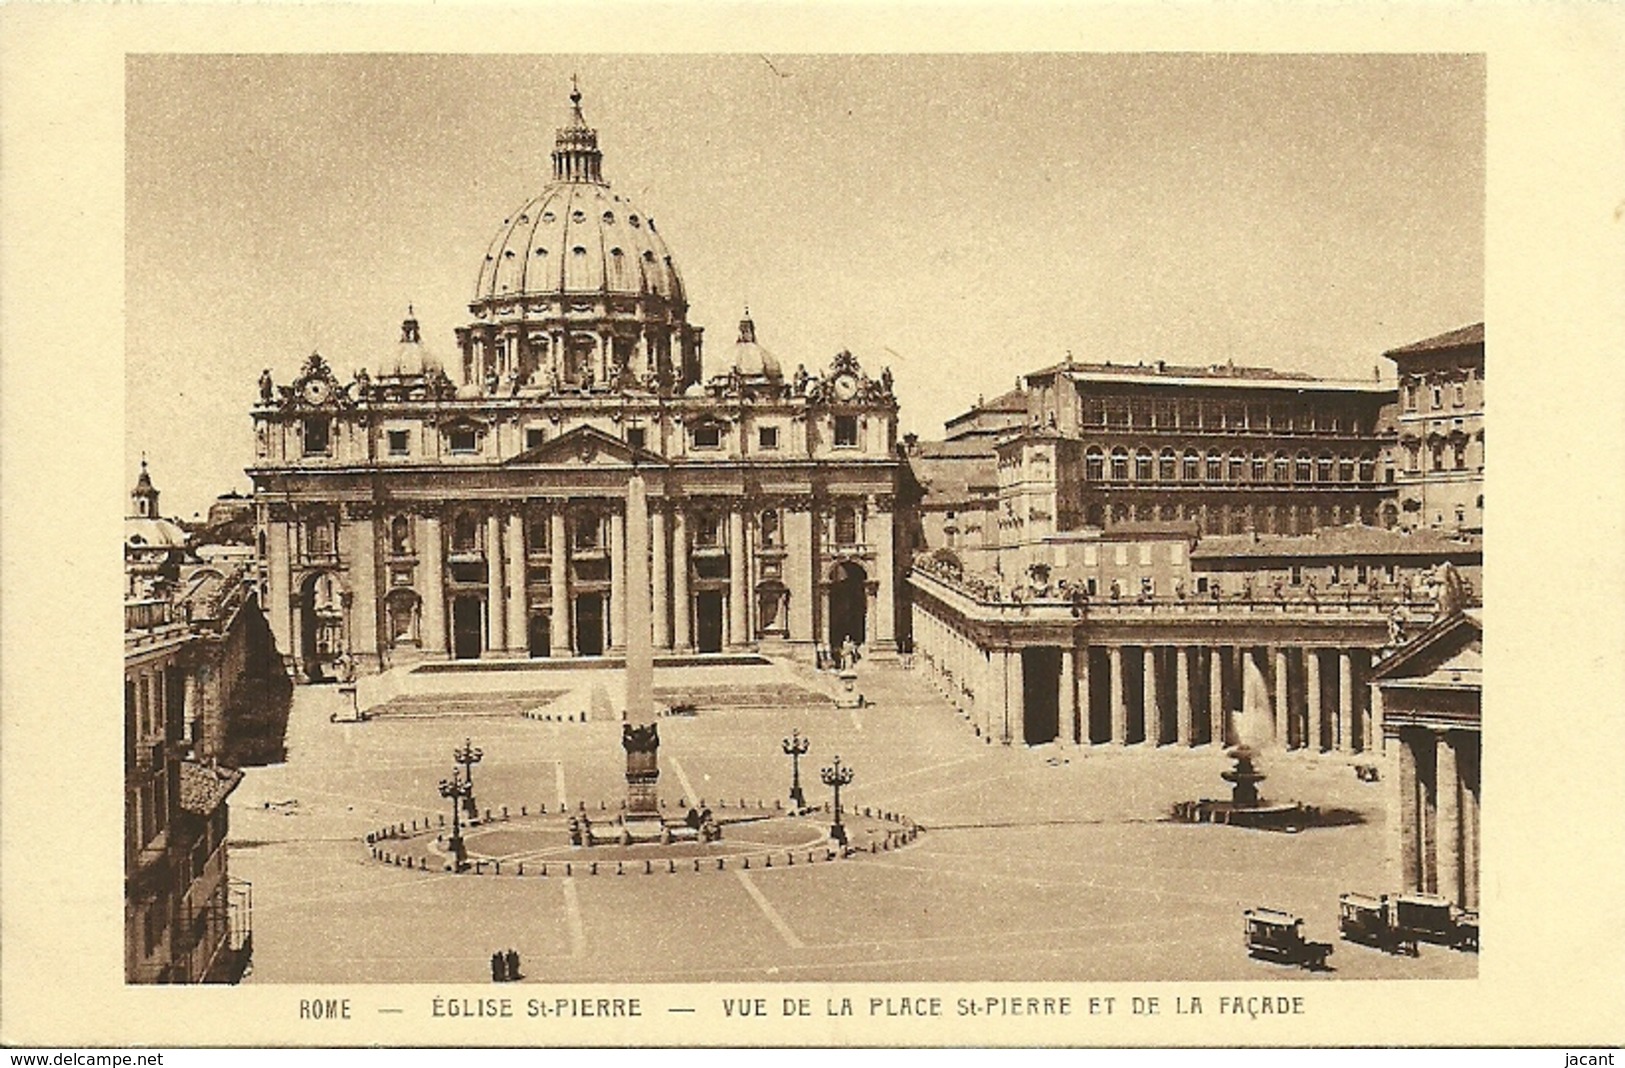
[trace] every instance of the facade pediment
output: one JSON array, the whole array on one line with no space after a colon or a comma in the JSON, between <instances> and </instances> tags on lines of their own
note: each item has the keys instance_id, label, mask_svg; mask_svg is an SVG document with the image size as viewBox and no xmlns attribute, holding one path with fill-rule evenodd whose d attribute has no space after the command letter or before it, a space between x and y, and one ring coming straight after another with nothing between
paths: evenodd
<instances>
[{"instance_id":1,"label":"facade pediment","mask_svg":"<svg viewBox=\"0 0 1625 1068\"><path fill-rule=\"evenodd\" d=\"M580 426L554 439L519 454L505 462L504 466L592 467L652 466L666 466L666 459L647 449L635 447L624 440L590 426Z\"/></svg>"}]
</instances>

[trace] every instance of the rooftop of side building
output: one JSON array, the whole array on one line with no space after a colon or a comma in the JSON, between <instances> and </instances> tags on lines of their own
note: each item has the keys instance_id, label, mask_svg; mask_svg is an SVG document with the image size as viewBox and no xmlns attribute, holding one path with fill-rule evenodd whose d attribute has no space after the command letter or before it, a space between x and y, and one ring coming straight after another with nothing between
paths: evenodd
<instances>
[{"instance_id":1,"label":"rooftop of side building","mask_svg":"<svg viewBox=\"0 0 1625 1068\"><path fill-rule=\"evenodd\" d=\"M1423 529L1408 531L1355 524L1321 528L1309 534L1295 535L1240 534L1204 536L1191 551L1192 560L1262 559L1372 558L1414 556L1456 556L1481 554L1482 542L1480 537L1439 530Z\"/></svg>"}]
</instances>

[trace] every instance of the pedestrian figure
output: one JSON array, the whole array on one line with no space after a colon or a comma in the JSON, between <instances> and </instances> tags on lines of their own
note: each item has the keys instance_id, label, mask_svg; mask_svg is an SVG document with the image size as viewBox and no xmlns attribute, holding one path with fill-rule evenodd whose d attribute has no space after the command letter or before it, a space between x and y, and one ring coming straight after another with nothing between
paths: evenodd
<instances>
[{"instance_id":1,"label":"pedestrian figure","mask_svg":"<svg viewBox=\"0 0 1625 1068\"><path fill-rule=\"evenodd\" d=\"M514 949L508 949L504 957L507 981L517 981L520 977L520 957Z\"/></svg>"},{"instance_id":2,"label":"pedestrian figure","mask_svg":"<svg viewBox=\"0 0 1625 1068\"><path fill-rule=\"evenodd\" d=\"M491 968L492 982L504 982L505 964L503 954L499 951L492 954L491 959Z\"/></svg>"}]
</instances>

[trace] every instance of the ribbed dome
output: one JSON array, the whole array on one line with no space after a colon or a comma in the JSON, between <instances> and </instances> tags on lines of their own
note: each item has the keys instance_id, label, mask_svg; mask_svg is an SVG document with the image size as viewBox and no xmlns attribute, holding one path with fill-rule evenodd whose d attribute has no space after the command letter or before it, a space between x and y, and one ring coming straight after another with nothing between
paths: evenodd
<instances>
[{"instance_id":1,"label":"ribbed dome","mask_svg":"<svg viewBox=\"0 0 1625 1068\"><path fill-rule=\"evenodd\" d=\"M754 325L747 307L744 318L740 321L740 331L733 353L733 366L744 378L759 378L778 379L782 378L781 366L776 356L757 342Z\"/></svg>"},{"instance_id":2,"label":"ribbed dome","mask_svg":"<svg viewBox=\"0 0 1625 1068\"><path fill-rule=\"evenodd\" d=\"M503 221L481 265L474 301L479 302L505 298L606 292L618 295L654 295L676 304L685 303L681 280L667 247L651 221L628 200L612 192L605 182L555 181Z\"/></svg>"}]
</instances>

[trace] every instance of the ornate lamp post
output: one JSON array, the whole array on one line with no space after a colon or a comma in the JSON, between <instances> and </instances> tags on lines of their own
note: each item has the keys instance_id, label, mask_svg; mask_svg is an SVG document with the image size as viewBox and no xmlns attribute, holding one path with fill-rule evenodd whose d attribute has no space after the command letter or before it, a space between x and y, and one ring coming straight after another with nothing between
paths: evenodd
<instances>
[{"instance_id":1,"label":"ornate lamp post","mask_svg":"<svg viewBox=\"0 0 1625 1068\"><path fill-rule=\"evenodd\" d=\"M466 852L461 834L460 811L460 801L472 797L472 784L455 772L451 780L440 780L439 789L442 796L452 801L453 832L449 843L454 859L454 871L462 871L466 866Z\"/></svg>"},{"instance_id":2,"label":"ornate lamp post","mask_svg":"<svg viewBox=\"0 0 1625 1068\"><path fill-rule=\"evenodd\" d=\"M464 745L454 750L454 761L463 767L464 799L463 803L465 811L472 821L477 817L478 809L473 791L472 778L472 766L480 762L483 755L482 750L472 746L471 739L465 739Z\"/></svg>"},{"instance_id":3,"label":"ornate lamp post","mask_svg":"<svg viewBox=\"0 0 1625 1068\"><path fill-rule=\"evenodd\" d=\"M821 769L820 775L823 783L834 789L833 821L830 834L833 840L845 846L847 842L847 837L841 818L840 790L842 786L849 785L855 776L852 767L843 767L838 755L833 758L832 766Z\"/></svg>"},{"instance_id":4,"label":"ornate lamp post","mask_svg":"<svg viewBox=\"0 0 1625 1068\"><path fill-rule=\"evenodd\" d=\"M793 729L791 736L782 742L783 752L792 758L792 782L789 798L797 810L805 808L805 800L799 777L799 758L807 753L810 739L800 736L798 729Z\"/></svg>"}]
</instances>

